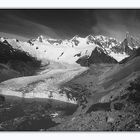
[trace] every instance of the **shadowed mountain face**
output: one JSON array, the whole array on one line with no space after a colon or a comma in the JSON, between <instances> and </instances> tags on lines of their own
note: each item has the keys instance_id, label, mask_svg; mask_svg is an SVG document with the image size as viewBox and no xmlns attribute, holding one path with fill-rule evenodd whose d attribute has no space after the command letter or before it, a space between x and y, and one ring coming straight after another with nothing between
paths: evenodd
<instances>
[{"instance_id":1,"label":"shadowed mountain face","mask_svg":"<svg viewBox=\"0 0 140 140\"><path fill-rule=\"evenodd\" d=\"M104 53L103 49L97 48L92 52L92 53L90 57L89 56L89 60L88 60L90 64L106 63L117 63L117 61L113 58Z\"/></svg>"},{"instance_id":2,"label":"shadowed mountain face","mask_svg":"<svg viewBox=\"0 0 140 140\"><path fill-rule=\"evenodd\" d=\"M11 46L7 41L3 41L5 42L0 42L0 51L1 49L0 54L0 59L1 57L0 62L2 63L6 63L10 60L17 60L25 62L28 62L35 61L35 58L31 57L28 53L25 52L20 50L21 49L16 49Z\"/></svg>"},{"instance_id":3,"label":"shadowed mountain face","mask_svg":"<svg viewBox=\"0 0 140 140\"><path fill-rule=\"evenodd\" d=\"M0 63L7 65L9 68L14 70L20 73L21 77L23 75L32 75L35 71L35 70L39 68L41 64L42 63L35 58L31 56L26 52L22 51L18 49L13 48L6 40L4 42L0 42Z\"/></svg>"},{"instance_id":4,"label":"shadowed mountain face","mask_svg":"<svg viewBox=\"0 0 140 140\"><path fill-rule=\"evenodd\" d=\"M104 52L102 48L95 48L92 52L90 56L91 57L87 57L87 56L81 58L76 61L76 62L82 66L89 66L93 64L97 64L106 63L108 64L113 63L117 63L117 61L113 58L106 54Z\"/></svg>"},{"instance_id":5,"label":"shadowed mountain face","mask_svg":"<svg viewBox=\"0 0 140 140\"><path fill-rule=\"evenodd\" d=\"M139 56L140 56L140 48L137 48L139 49L135 49L132 53L131 51L131 55L127 58L123 59L120 63L119 61L120 64L126 63L135 58Z\"/></svg>"}]
</instances>

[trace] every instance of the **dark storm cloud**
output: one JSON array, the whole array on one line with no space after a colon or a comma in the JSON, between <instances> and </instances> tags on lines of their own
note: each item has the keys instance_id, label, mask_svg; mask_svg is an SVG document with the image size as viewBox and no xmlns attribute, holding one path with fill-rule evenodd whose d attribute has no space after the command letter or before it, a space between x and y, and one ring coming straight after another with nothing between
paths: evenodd
<instances>
[{"instance_id":1,"label":"dark storm cloud","mask_svg":"<svg viewBox=\"0 0 140 140\"><path fill-rule=\"evenodd\" d=\"M77 34L81 36L85 36L89 34L100 34L115 37L121 41L124 37L127 31L131 33L131 34L140 38L140 10L111 10L83 9L50 9L44 10L46 9L37 9L27 10L21 9L23 10L0 10L0 35L4 35L7 34L7 36L12 36L25 39L34 37L40 35L40 34L52 37L59 38L68 38L73 36Z\"/></svg>"}]
</instances>

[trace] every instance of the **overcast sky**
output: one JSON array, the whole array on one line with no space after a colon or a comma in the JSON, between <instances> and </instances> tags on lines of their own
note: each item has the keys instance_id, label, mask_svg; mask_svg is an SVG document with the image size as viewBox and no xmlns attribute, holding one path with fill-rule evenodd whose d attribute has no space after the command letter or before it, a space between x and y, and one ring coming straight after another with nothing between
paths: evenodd
<instances>
[{"instance_id":1,"label":"overcast sky","mask_svg":"<svg viewBox=\"0 0 140 140\"><path fill-rule=\"evenodd\" d=\"M0 36L4 36L12 38L16 38L18 39L25 40L39 36L39 35L43 35L56 38L70 38L74 36L75 35L85 36L89 34L97 35L100 34L109 36L114 37L121 41L124 38L127 31L138 38L140 38L140 10L108 10L76 9L64 9L62 10L58 9L56 10L52 9L44 10L46 9L38 10L40 9L30 10L23 10L25 9L20 10L16 9L18 10L0 10Z\"/></svg>"}]
</instances>

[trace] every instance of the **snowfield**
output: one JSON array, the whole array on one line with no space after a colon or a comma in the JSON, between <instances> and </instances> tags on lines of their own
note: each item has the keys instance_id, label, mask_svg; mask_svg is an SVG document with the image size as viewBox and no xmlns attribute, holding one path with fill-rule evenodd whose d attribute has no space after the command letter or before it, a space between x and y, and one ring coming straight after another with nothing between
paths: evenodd
<instances>
[{"instance_id":1,"label":"snowfield","mask_svg":"<svg viewBox=\"0 0 140 140\"><path fill-rule=\"evenodd\" d=\"M0 90L2 95L7 96L15 96L23 98L41 98L46 99L44 98L50 99L57 100L70 103L75 104L77 103L75 99L69 99L66 94L61 94L60 91L60 85L70 80L76 76L87 70L87 68L77 67L78 68L68 69L60 69L52 70L44 74L36 75L37 76L22 77L16 78L2 82L0 85ZM26 93L25 91L26 89Z\"/></svg>"}]
</instances>

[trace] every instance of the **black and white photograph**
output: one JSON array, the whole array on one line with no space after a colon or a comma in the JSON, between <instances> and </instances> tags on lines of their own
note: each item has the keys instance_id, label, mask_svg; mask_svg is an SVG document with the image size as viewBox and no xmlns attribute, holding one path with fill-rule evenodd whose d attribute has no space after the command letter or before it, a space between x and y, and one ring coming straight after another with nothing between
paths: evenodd
<instances>
[{"instance_id":1,"label":"black and white photograph","mask_svg":"<svg viewBox=\"0 0 140 140\"><path fill-rule=\"evenodd\" d=\"M84 8L50 8L17 8L13 9L7 8L0 8L0 131L34 131L53 132L60 131L101 132L140 131L140 9L134 9L126 8L122 9Z\"/></svg>"}]
</instances>

